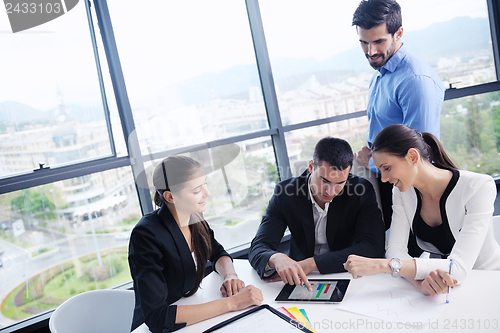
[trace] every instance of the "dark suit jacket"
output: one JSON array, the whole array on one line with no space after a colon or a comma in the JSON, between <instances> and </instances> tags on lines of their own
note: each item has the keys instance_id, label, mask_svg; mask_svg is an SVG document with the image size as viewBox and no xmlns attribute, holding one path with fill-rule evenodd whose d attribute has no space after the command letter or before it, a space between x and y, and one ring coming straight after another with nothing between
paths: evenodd
<instances>
[{"instance_id":1,"label":"dark suit jacket","mask_svg":"<svg viewBox=\"0 0 500 333\"><path fill-rule=\"evenodd\" d=\"M196 276L195 265L187 243L181 231L172 215L165 205L157 211L143 216L133 230L131 235L129 247L129 263L135 294L135 307L131 331L145 322L152 332L169 332L182 328L186 324L175 324L176 316L176 306L171 304L177 301L193 288ZM212 252L209 259L215 267L215 263L221 256L228 255L224 249L215 239L211 228Z\"/></svg>"},{"instance_id":2,"label":"dark suit jacket","mask_svg":"<svg viewBox=\"0 0 500 333\"><path fill-rule=\"evenodd\" d=\"M277 252L278 246L287 227L289 228L291 235L289 255L294 260L299 261L313 256L320 273L325 273L345 272L343 265L349 255L354 254L375 258L384 256L385 237L384 226L373 187L368 180L350 174L343 191L332 200L329 206L326 231L328 244L331 252L314 256L315 240L315 231L312 202L309 193L308 187L309 171L307 170L298 177L285 180L277 185L255 237L252 241L249 256L250 263L263 279L265 267L271 255Z\"/></svg>"}]
</instances>

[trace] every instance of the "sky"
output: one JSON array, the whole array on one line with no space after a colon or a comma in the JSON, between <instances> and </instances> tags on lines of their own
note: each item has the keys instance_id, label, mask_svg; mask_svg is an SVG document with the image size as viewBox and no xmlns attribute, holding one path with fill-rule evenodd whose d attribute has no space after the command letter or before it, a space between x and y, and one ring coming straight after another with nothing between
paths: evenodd
<instances>
[{"instance_id":1,"label":"sky","mask_svg":"<svg viewBox=\"0 0 500 333\"><path fill-rule=\"evenodd\" d=\"M133 98L146 98L152 91L207 72L219 72L237 65L256 64L244 0L143 1L139 7L137 1L125 0L109 0L108 4L129 94ZM4 11L0 13L0 40L3 78L0 82L0 103L9 100L19 101L43 110L50 109L58 104L57 88L61 89L66 103L93 103L99 100L100 96L84 2L80 1L73 10L52 21L24 32L12 34L7 16ZM359 0L261 0L259 4L271 59L287 57L324 59L358 45L358 40L355 28L351 26L352 15L358 4ZM405 31L419 30L437 22L443 22L458 16L487 17L486 1L454 0L400 0ZM103 69L110 90L109 76L105 67ZM101 58L104 54L102 46L98 46Z\"/></svg>"}]
</instances>

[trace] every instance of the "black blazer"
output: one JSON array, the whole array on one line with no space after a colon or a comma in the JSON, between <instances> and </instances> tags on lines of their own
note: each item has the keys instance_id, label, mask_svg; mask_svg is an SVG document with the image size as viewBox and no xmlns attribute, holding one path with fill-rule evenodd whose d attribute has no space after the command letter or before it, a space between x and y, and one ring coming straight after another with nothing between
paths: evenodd
<instances>
[{"instance_id":1,"label":"black blazer","mask_svg":"<svg viewBox=\"0 0 500 333\"><path fill-rule=\"evenodd\" d=\"M346 184L342 192L333 199L329 206L326 231L328 244L331 252L314 256L315 239L315 231L312 202L309 193L308 187L309 171L307 170L298 177L285 180L277 185L255 237L252 241L249 256L250 263L263 279L265 267L271 255L275 253L287 227L289 228L291 235L289 255L294 260L299 261L313 256L320 273L324 274L328 273L345 272L343 265L350 254L375 258L384 256L385 236L385 229L381 214L377 204L374 189L370 182L365 179L349 174Z\"/></svg>"},{"instance_id":2,"label":"black blazer","mask_svg":"<svg viewBox=\"0 0 500 333\"><path fill-rule=\"evenodd\" d=\"M185 324L175 324L176 316L176 306L171 304L177 301L192 289L194 285L196 274L195 264L187 243L175 220L167 207L165 205L157 211L143 216L133 230L131 235L129 247L129 263L135 294L135 307L131 331L145 322L152 332L169 332L182 328ZM219 258L225 255L229 256L222 246L216 241L212 230L210 229L212 243L212 252L209 259L214 265Z\"/></svg>"}]
</instances>

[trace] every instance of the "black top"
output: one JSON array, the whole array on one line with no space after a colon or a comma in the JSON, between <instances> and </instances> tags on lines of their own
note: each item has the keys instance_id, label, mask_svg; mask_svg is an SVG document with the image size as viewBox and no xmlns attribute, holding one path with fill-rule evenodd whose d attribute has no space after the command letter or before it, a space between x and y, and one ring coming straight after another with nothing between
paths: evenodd
<instances>
[{"instance_id":1,"label":"black top","mask_svg":"<svg viewBox=\"0 0 500 333\"><path fill-rule=\"evenodd\" d=\"M453 174L448 185L440 199L439 205L442 223L438 226L434 227L429 226L422 218L420 214L422 203L421 195L418 189L414 188L417 195L418 203L413 222L413 229L416 236L420 239L434 245L442 254L444 259L450 254L455 242L453 235L450 228L445 208L446 201L451 192L454 188L459 178L459 174L458 170L451 170Z\"/></svg>"},{"instance_id":2,"label":"black top","mask_svg":"<svg viewBox=\"0 0 500 333\"><path fill-rule=\"evenodd\" d=\"M131 331L145 322L152 333L173 331L185 326L185 323L175 323L177 306L172 304L188 293L194 286L196 274L195 264L188 245L178 225L167 207L164 206L157 211L144 215L134 228L131 235L129 247L129 263L135 294L135 307ZM229 256L222 246L216 241L212 230L210 229L212 251L209 259L214 265L221 256Z\"/></svg>"},{"instance_id":3,"label":"black top","mask_svg":"<svg viewBox=\"0 0 500 333\"><path fill-rule=\"evenodd\" d=\"M384 254L385 234L381 213L378 207L374 190L370 182L365 179L350 174L343 190L331 201L327 215L326 236L330 252L314 256L315 243L315 230L312 201L309 195L308 184L309 172L307 170L298 177L292 178L279 183L276 187L255 237L250 246L249 261L262 279L266 265L271 255L277 252L278 247L285 231L288 226L291 234L289 253L290 258L299 261L313 256L320 273L328 273L345 272L343 265L350 254L354 254L372 258L383 258Z\"/></svg>"}]
</instances>

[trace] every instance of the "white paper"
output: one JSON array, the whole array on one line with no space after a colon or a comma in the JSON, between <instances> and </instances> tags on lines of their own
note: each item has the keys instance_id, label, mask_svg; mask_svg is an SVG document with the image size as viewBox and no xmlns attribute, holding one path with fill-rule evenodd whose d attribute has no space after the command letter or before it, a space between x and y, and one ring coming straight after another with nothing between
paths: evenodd
<instances>
[{"instance_id":1,"label":"white paper","mask_svg":"<svg viewBox=\"0 0 500 333\"><path fill-rule=\"evenodd\" d=\"M367 316L381 319L387 321L407 323L421 323L424 325L432 320L436 317L447 307L445 295L433 296L426 296L418 291L414 291L394 288L378 285L368 284L338 307L338 309L356 313Z\"/></svg>"}]
</instances>

